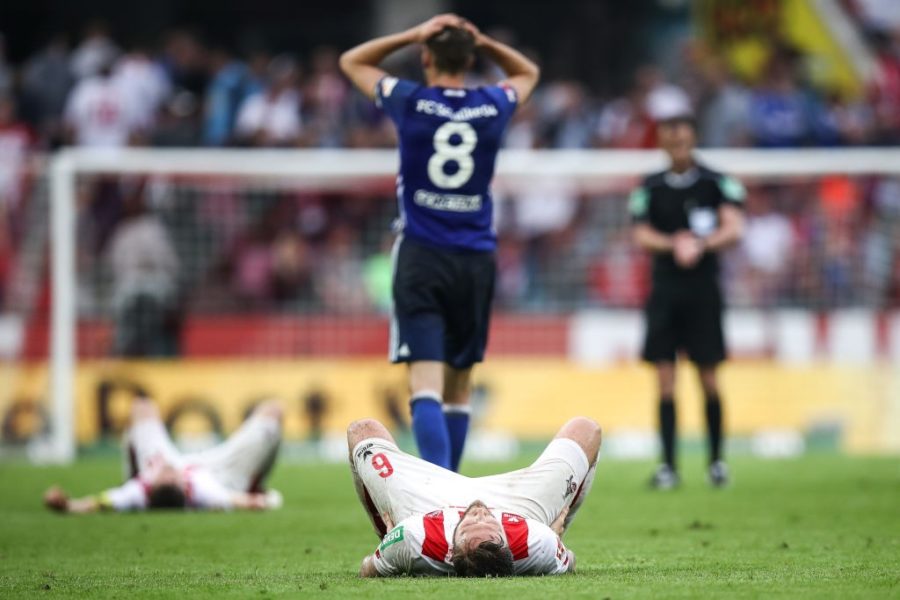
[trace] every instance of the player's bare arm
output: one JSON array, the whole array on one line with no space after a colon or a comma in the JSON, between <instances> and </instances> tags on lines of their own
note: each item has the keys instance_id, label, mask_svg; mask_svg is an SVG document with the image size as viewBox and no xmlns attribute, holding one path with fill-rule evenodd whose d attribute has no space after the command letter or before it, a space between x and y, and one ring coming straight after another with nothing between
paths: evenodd
<instances>
[{"instance_id":1,"label":"player's bare arm","mask_svg":"<svg viewBox=\"0 0 900 600\"><path fill-rule=\"evenodd\" d=\"M280 508L282 501L280 494L271 489L268 493L248 493L238 492L234 493L231 499L232 507L237 510L256 511L270 510Z\"/></svg>"},{"instance_id":2,"label":"player's bare arm","mask_svg":"<svg viewBox=\"0 0 900 600\"><path fill-rule=\"evenodd\" d=\"M343 53L340 58L340 66L343 72L361 92L371 99L375 99L375 86L387 73L379 67L382 61L392 53L411 44L424 43L427 39L447 26L460 26L463 20L455 14L443 14L434 17L419 25L402 32L379 37L357 46Z\"/></svg>"},{"instance_id":3,"label":"player's bare arm","mask_svg":"<svg viewBox=\"0 0 900 600\"><path fill-rule=\"evenodd\" d=\"M520 103L524 103L530 96L538 83L540 76L540 70L537 64L515 49L483 33L469 21L464 21L464 26L474 35L476 47L481 50L505 72L506 78L503 83L515 89Z\"/></svg>"},{"instance_id":4,"label":"player's bare arm","mask_svg":"<svg viewBox=\"0 0 900 600\"><path fill-rule=\"evenodd\" d=\"M47 508L56 512L76 514L84 514L96 512L103 510L109 507L102 502L99 496L88 496L81 498L70 498L64 490L58 486L53 486L44 493L44 503Z\"/></svg>"}]
</instances>

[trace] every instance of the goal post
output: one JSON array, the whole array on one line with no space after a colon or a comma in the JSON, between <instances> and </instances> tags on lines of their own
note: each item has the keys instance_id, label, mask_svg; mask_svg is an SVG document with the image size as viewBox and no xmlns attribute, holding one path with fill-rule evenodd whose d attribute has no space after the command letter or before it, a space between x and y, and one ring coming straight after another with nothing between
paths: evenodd
<instances>
[{"instance_id":1,"label":"goal post","mask_svg":"<svg viewBox=\"0 0 900 600\"><path fill-rule=\"evenodd\" d=\"M261 182L297 190L343 190L365 188L375 182L384 185L396 176L398 160L396 150L283 150L127 149L110 151L69 148L54 154L50 167L51 283L52 292L49 395L52 412L52 452L45 459L68 463L76 456L74 380L78 361L76 344L78 280L77 185L81 176L153 175L174 177L219 177ZM747 149L705 150L698 152L703 161L716 169L754 182L835 175L900 177L900 149L862 148L852 149L753 150ZM548 180L564 181L583 190L603 190L610 181L630 181L664 166L664 157L660 151L509 151L500 154L495 184L497 190L526 187L532 182Z\"/></svg>"}]
</instances>

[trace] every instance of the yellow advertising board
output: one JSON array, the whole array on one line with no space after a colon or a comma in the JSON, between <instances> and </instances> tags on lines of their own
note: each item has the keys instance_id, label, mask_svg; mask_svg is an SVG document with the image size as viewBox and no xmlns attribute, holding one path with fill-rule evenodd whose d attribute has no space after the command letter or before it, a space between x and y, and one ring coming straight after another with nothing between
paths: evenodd
<instances>
[{"instance_id":1,"label":"yellow advertising board","mask_svg":"<svg viewBox=\"0 0 900 600\"><path fill-rule=\"evenodd\" d=\"M312 433L339 434L351 420L372 415L389 423L408 418L403 367L387 366L381 359L339 360L217 360L114 362L86 362L79 365L75 386L78 441L87 445L103 434L114 435L125 422L130 394L138 388L152 395L174 428L218 428L224 432L234 430L254 403L268 397L280 397L287 406L286 436L305 437ZM900 371L887 365L787 367L768 362L733 362L722 369L727 428L737 435L772 429L808 430L822 424L835 424L843 433L843 446L850 451L900 451ZM619 430L653 430L656 418L653 372L643 365L631 364L598 369L581 367L562 359L494 359L476 369L476 401L479 427L527 438L549 438L568 417L581 414L596 418L609 433ZM703 406L693 373L687 366L679 373L679 428L687 435L703 432ZM44 396L48 377L45 366L20 367L12 397L21 403Z\"/></svg>"}]
</instances>

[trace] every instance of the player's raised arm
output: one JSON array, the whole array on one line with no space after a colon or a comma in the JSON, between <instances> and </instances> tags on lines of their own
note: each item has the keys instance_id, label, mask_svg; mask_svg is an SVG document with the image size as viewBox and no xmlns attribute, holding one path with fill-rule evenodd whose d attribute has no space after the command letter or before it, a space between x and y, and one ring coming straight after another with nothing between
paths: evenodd
<instances>
[{"instance_id":1,"label":"player's raised arm","mask_svg":"<svg viewBox=\"0 0 900 600\"><path fill-rule=\"evenodd\" d=\"M503 70L506 75L504 82L515 90L520 103L524 103L530 96L539 81L540 73L539 67L522 53L507 45L492 38L481 32L471 23L465 20L464 25L474 35L476 47L480 49Z\"/></svg>"},{"instance_id":2,"label":"player's raised arm","mask_svg":"<svg viewBox=\"0 0 900 600\"><path fill-rule=\"evenodd\" d=\"M427 39L447 26L460 26L462 19L455 14L442 14L406 31L376 38L344 52L340 58L340 67L344 73L362 93L371 99L375 99L375 86L387 73L378 65L392 53L408 45L416 43L424 43Z\"/></svg>"}]
</instances>

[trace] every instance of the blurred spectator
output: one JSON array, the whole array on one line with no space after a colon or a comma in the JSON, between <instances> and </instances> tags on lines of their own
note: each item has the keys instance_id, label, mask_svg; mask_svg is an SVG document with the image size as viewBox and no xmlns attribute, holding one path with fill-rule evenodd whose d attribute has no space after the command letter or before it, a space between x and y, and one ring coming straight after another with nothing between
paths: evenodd
<instances>
[{"instance_id":1,"label":"blurred spectator","mask_svg":"<svg viewBox=\"0 0 900 600\"><path fill-rule=\"evenodd\" d=\"M29 128L15 118L15 102L8 96L0 95L0 314L4 310L9 290L8 289L14 263L16 225L27 181L27 162L33 138Z\"/></svg>"},{"instance_id":2,"label":"blurred spectator","mask_svg":"<svg viewBox=\"0 0 900 600\"><path fill-rule=\"evenodd\" d=\"M271 249L271 236L263 223L245 233L243 239L239 240L235 251L227 261L231 271L231 291L244 307L264 307L272 302L272 292L271 288L273 255Z\"/></svg>"},{"instance_id":3,"label":"blurred spectator","mask_svg":"<svg viewBox=\"0 0 900 600\"><path fill-rule=\"evenodd\" d=\"M876 142L887 145L900 144L900 25L891 35L880 32L874 35L877 55L877 71L875 80L871 83L869 91L869 99L874 111L876 124Z\"/></svg>"},{"instance_id":4,"label":"blurred spectator","mask_svg":"<svg viewBox=\"0 0 900 600\"><path fill-rule=\"evenodd\" d=\"M208 81L206 49L192 32L185 30L175 30L168 32L165 36L160 64L172 86L179 89L184 89L193 93L196 97L200 97L204 94Z\"/></svg>"},{"instance_id":5,"label":"blurred spectator","mask_svg":"<svg viewBox=\"0 0 900 600\"><path fill-rule=\"evenodd\" d=\"M244 63L232 56L228 49L220 46L213 49L210 54L210 69L211 79L206 91L205 100L205 113L203 129L203 140L206 145L215 146L226 145L231 139L238 110L246 97L259 91L257 84L248 68Z\"/></svg>"},{"instance_id":6,"label":"blurred spectator","mask_svg":"<svg viewBox=\"0 0 900 600\"><path fill-rule=\"evenodd\" d=\"M146 210L143 198L143 183L130 190L125 199L125 216L113 234L106 252L107 260L112 273L113 310L116 316L115 353L124 356L161 357L178 355L178 306L180 262L166 228L156 215Z\"/></svg>"},{"instance_id":7,"label":"blurred spectator","mask_svg":"<svg viewBox=\"0 0 900 600\"><path fill-rule=\"evenodd\" d=\"M274 302L284 305L301 306L309 309L313 304L314 297L313 286L313 266L314 262L311 248L299 235L296 231L284 230L277 235L272 245L271 276L271 289Z\"/></svg>"},{"instance_id":8,"label":"blurred spectator","mask_svg":"<svg viewBox=\"0 0 900 600\"><path fill-rule=\"evenodd\" d=\"M656 148L656 129L653 113L665 110L673 102L680 103L689 102L683 90L665 82L662 72L656 66L645 65L637 69L632 87L626 95L611 102L605 106L600 116L598 132L601 145L616 148Z\"/></svg>"},{"instance_id":9,"label":"blurred spectator","mask_svg":"<svg viewBox=\"0 0 900 600\"><path fill-rule=\"evenodd\" d=\"M108 62L99 66L96 74L80 80L73 89L67 102L64 119L67 133L67 139L77 145L84 146L112 148L126 146L140 132L142 124L132 96L118 86L112 76L112 62L114 57L108 56Z\"/></svg>"},{"instance_id":10,"label":"blurred spectator","mask_svg":"<svg viewBox=\"0 0 900 600\"><path fill-rule=\"evenodd\" d=\"M587 107L586 91L583 85L575 81L561 81L547 85L541 96L542 116L544 123L543 138L551 148L584 148L589 146L591 141L592 119Z\"/></svg>"},{"instance_id":11,"label":"blurred spectator","mask_svg":"<svg viewBox=\"0 0 900 600\"><path fill-rule=\"evenodd\" d=\"M136 123L141 129L150 130L155 123L158 112L172 92L172 86L165 71L153 60L147 48L136 44L130 51L119 59L114 68L112 76L115 85L121 89L126 97Z\"/></svg>"},{"instance_id":12,"label":"blurred spectator","mask_svg":"<svg viewBox=\"0 0 900 600\"><path fill-rule=\"evenodd\" d=\"M62 117L66 101L72 82L66 38L58 34L37 54L26 62L23 70L22 83L22 95L30 109L29 119L36 125L39 132L51 146L62 142Z\"/></svg>"},{"instance_id":13,"label":"blurred spectator","mask_svg":"<svg viewBox=\"0 0 900 600\"><path fill-rule=\"evenodd\" d=\"M70 58L70 69L74 79L79 80L95 76L102 70L108 68L112 62L120 53L119 49L111 39L106 24L98 19L86 26L81 43L73 51Z\"/></svg>"},{"instance_id":14,"label":"blurred spectator","mask_svg":"<svg viewBox=\"0 0 900 600\"><path fill-rule=\"evenodd\" d=\"M23 199L27 180L27 162L34 143L33 133L24 123L16 118L16 106L12 98L8 96L0 95L0 228L6 228L6 218L18 208Z\"/></svg>"},{"instance_id":15,"label":"blurred spectator","mask_svg":"<svg viewBox=\"0 0 900 600\"><path fill-rule=\"evenodd\" d=\"M275 58L270 63L268 73L268 85L265 90L246 99L239 110L236 125L236 138L243 143L254 146L288 146L297 144L300 140L301 128L301 102L299 92L297 88L299 75L297 63L290 57L283 55Z\"/></svg>"},{"instance_id":16,"label":"blurred spectator","mask_svg":"<svg viewBox=\"0 0 900 600\"><path fill-rule=\"evenodd\" d=\"M706 147L723 147L746 146L749 141L749 133L747 128L749 113L750 96L748 91L734 80L724 63L720 61L713 61L706 71L706 90L699 109L700 118L698 119L699 145Z\"/></svg>"},{"instance_id":17,"label":"blurred spectator","mask_svg":"<svg viewBox=\"0 0 900 600\"><path fill-rule=\"evenodd\" d=\"M318 48L314 51L311 62L311 73L304 88L304 108L310 117L308 125L315 133L319 146L334 147L343 145L344 124L345 114L344 109L350 89L338 66L339 54L335 48L327 46Z\"/></svg>"},{"instance_id":18,"label":"blurred spectator","mask_svg":"<svg viewBox=\"0 0 900 600\"><path fill-rule=\"evenodd\" d=\"M754 306L769 307L776 305L791 261L794 242L794 233L789 219L783 214L773 210L771 199L761 190L751 187L747 202L747 216L741 249L746 261L746 271L741 275L749 303Z\"/></svg>"},{"instance_id":19,"label":"blurred spectator","mask_svg":"<svg viewBox=\"0 0 900 600\"><path fill-rule=\"evenodd\" d=\"M199 145L201 137L200 106L197 100L192 93L186 90L181 90L174 94L165 105L158 117L156 127L152 129L150 140L151 145L162 147L189 147Z\"/></svg>"},{"instance_id":20,"label":"blurred spectator","mask_svg":"<svg viewBox=\"0 0 900 600\"><path fill-rule=\"evenodd\" d=\"M317 291L323 303L330 311L353 314L363 312L369 308L368 300L365 295L359 293L362 280L361 261L356 244L357 235L347 224L339 223L331 230L320 257L316 263Z\"/></svg>"},{"instance_id":21,"label":"blurred spectator","mask_svg":"<svg viewBox=\"0 0 900 600\"><path fill-rule=\"evenodd\" d=\"M364 261L363 272L365 287L368 298L374 308L385 314L390 311L392 303L392 295L391 290L393 278L393 269L392 250L394 239L392 235L385 235L382 239L378 252L370 254Z\"/></svg>"},{"instance_id":22,"label":"blurred spectator","mask_svg":"<svg viewBox=\"0 0 900 600\"><path fill-rule=\"evenodd\" d=\"M806 145L811 139L810 122L811 107L795 78L795 57L787 50L774 53L769 63L763 80L751 97L750 114L750 129L755 145L763 147L796 147Z\"/></svg>"},{"instance_id":23,"label":"blurred spectator","mask_svg":"<svg viewBox=\"0 0 900 600\"><path fill-rule=\"evenodd\" d=\"M623 229L618 233L604 246L603 253L592 264L589 274L593 298L600 301L605 305L618 307L639 306L644 300L649 290L649 260L646 252L641 252L632 244L630 232Z\"/></svg>"}]
</instances>

